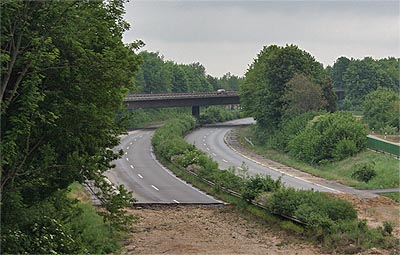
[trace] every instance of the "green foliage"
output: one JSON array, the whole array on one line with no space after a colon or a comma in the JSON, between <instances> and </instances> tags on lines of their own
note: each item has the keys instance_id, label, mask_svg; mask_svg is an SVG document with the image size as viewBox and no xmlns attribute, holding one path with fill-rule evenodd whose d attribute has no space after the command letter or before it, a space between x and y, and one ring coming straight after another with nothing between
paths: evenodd
<instances>
[{"instance_id":1,"label":"green foliage","mask_svg":"<svg viewBox=\"0 0 400 255\"><path fill-rule=\"evenodd\" d=\"M399 59L391 58L375 60L370 57L367 57L361 60L353 59L349 61L339 61L340 63L337 70L338 72L338 77L331 77L334 81L335 86L338 84L342 85L346 92L346 97L356 109L360 109L365 99L366 95L371 93L381 87L389 89L396 92L400 89L399 85L400 79L399 75L400 70Z\"/></svg>"},{"instance_id":2,"label":"green foliage","mask_svg":"<svg viewBox=\"0 0 400 255\"><path fill-rule=\"evenodd\" d=\"M113 252L119 247L115 239L115 233L111 233L112 227L104 223L104 219L96 213L96 211L91 205L77 203L77 201L66 197L65 191L55 193L51 196L35 205L29 208L20 208L16 217L20 221L17 223L2 225L2 252L7 253L51 254L56 253L76 254L83 253L101 254ZM7 209L7 213L11 212Z\"/></svg>"},{"instance_id":3,"label":"green foliage","mask_svg":"<svg viewBox=\"0 0 400 255\"><path fill-rule=\"evenodd\" d=\"M354 220L352 221L347 220L343 221L339 221L330 228L330 234L324 236L324 245L328 251L344 254L349 254L358 253L364 250L374 247L380 247L387 249L394 248L398 243L394 237L387 237L383 232L381 227L375 228L368 228L365 220Z\"/></svg>"},{"instance_id":4,"label":"green foliage","mask_svg":"<svg viewBox=\"0 0 400 255\"><path fill-rule=\"evenodd\" d=\"M276 180L277 181L273 180L270 176L264 176L256 175L250 177L246 179L242 188L242 196L246 201L250 202L254 200L256 198L262 193L267 192L272 192L277 190L283 187L283 185L280 179Z\"/></svg>"},{"instance_id":5,"label":"green foliage","mask_svg":"<svg viewBox=\"0 0 400 255\"><path fill-rule=\"evenodd\" d=\"M374 168L375 166L375 162L371 161L373 162L366 163L362 163L354 165L353 169L354 169L352 174L351 177L359 181L364 182L368 182L377 175L377 174Z\"/></svg>"},{"instance_id":6,"label":"green foliage","mask_svg":"<svg viewBox=\"0 0 400 255\"><path fill-rule=\"evenodd\" d=\"M318 111L324 109L328 103L324 97L322 87L312 82L309 78L302 74L296 74L285 84L286 88L286 92L283 97L283 100L285 104L284 113L284 118L289 119L292 117L311 111Z\"/></svg>"},{"instance_id":7,"label":"green foliage","mask_svg":"<svg viewBox=\"0 0 400 255\"><path fill-rule=\"evenodd\" d=\"M313 119L316 115L317 116L324 113L322 112L307 112L300 115L296 116L292 118L284 119L280 126L279 130L277 130L272 139L272 143L273 147L285 152L288 152L289 150L287 147L289 142L301 132L305 129L309 121Z\"/></svg>"},{"instance_id":8,"label":"green foliage","mask_svg":"<svg viewBox=\"0 0 400 255\"><path fill-rule=\"evenodd\" d=\"M1 252L16 253L85 253L84 245L77 241L79 230L68 229L68 213L59 216L52 212L53 208L57 208L57 212L68 211L71 206L59 191L66 189L74 180L81 183L87 179L94 180L105 195L104 200L108 211L106 220L110 220L117 229L122 222L115 219L121 218L122 205L131 202L131 194L126 193L124 198L107 194L111 190L109 185L102 182L102 173L110 168L111 164L119 155L111 150L119 141L119 136L124 130L123 124L116 120L117 113L121 108L123 100L128 89L133 88L132 78L138 68L140 60L134 52L139 47L140 42L125 46L122 41L122 34L129 27L122 17L124 12L122 0L112 0L107 2L99 1L7 1L1 3L1 88L0 92L1 114L1 177L0 192L2 196L1 213L1 224L3 233L14 233L21 244L19 247L1 246ZM49 239L30 239L39 236L48 237ZM113 208L109 203L119 200ZM1 238L12 238L10 234ZM76 211L71 209L71 216Z\"/></svg>"},{"instance_id":9,"label":"green foliage","mask_svg":"<svg viewBox=\"0 0 400 255\"><path fill-rule=\"evenodd\" d=\"M208 124L213 123L222 122L235 119L240 118L240 112L237 110L227 110L226 108L219 106L210 106L203 110L202 110L200 115L199 122L203 124L207 123Z\"/></svg>"},{"instance_id":10,"label":"green foliage","mask_svg":"<svg viewBox=\"0 0 400 255\"><path fill-rule=\"evenodd\" d=\"M240 87L240 85L243 81L243 78L234 75L229 72L225 74L220 78L215 78L211 76L207 75L207 80L212 84L214 91L221 88L226 90L227 91L238 91Z\"/></svg>"},{"instance_id":11,"label":"green foliage","mask_svg":"<svg viewBox=\"0 0 400 255\"><path fill-rule=\"evenodd\" d=\"M399 131L400 125L399 111L400 109L400 97L398 93L394 91L384 88L379 87L376 91L366 95L363 109L363 120L368 124L370 129L375 129L376 131L387 132L393 132L393 127L397 131Z\"/></svg>"},{"instance_id":12,"label":"green foliage","mask_svg":"<svg viewBox=\"0 0 400 255\"><path fill-rule=\"evenodd\" d=\"M351 204L344 200L338 199L334 199L323 193L306 190L296 190L292 188L280 188L275 192L264 202L267 207L269 207L272 212L289 216L295 217L304 222L312 228L319 228L317 227L329 228L334 225L335 222L342 220L353 220L357 218L357 213Z\"/></svg>"},{"instance_id":13,"label":"green foliage","mask_svg":"<svg viewBox=\"0 0 400 255\"><path fill-rule=\"evenodd\" d=\"M205 68L199 63L193 63L188 65L182 64L178 64L172 61L165 61L163 56L160 55L159 52L153 52L143 51L138 55L144 60L135 79L136 88L131 92L140 93L181 93L188 92L211 91L213 90L213 85L208 81L211 81L205 73Z\"/></svg>"},{"instance_id":14,"label":"green foliage","mask_svg":"<svg viewBox=\"0 0 400 255\"><path fill-rule=\"evenodd\" d=\"M309 163L318 163L322 161L329 161L340 160L353 155L358 152L364 149L366 145L366 132L362 124L349 113L343 112L336 113L327 113L316 117L308 123L306 128L290 141L288 145L289 150L289 154L296 158L303 160Z\"/></svg>"},{"instance_id":15,"label":"green foliage","mask_svg":"<svg viewBox=\"0 0 400 255\"><path fill-rule=\"evenodd\" d=\"M287 90L287 83L292 79L295 74L301 74L309 78L312 82L321 86L326 82L326 78L324 70L321 64L316 61L310 54L293 45L288 45L285 47L281 47L274 45L263 48L249 68L245 76L245 80L241 87L241 104L249 115L254 117L257 121L257 124L270 131L276 129L279 125L282 119L286 105L284 101L284 97ZM329 93L324 92L324 96L328 96Z\"/></svg>"},{"instance_id":16,"label":"green foliage","mask_svg":"<svg viewBox=\"0 0 400 255\"><path fill-rule=\"evenodd\" d=\"M343 57L341 57L337 59L332 67L331 76L333 84L334 87L342 89L344 86L343 76L348 66L351 61L347 58L342 56Z\"/></svg>"}]
</instances>

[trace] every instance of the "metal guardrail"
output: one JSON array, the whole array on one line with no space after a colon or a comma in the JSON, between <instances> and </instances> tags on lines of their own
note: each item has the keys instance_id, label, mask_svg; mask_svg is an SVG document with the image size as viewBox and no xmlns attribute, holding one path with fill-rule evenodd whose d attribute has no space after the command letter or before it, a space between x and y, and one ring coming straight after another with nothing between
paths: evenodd
<instances>
[{"instance_id":1,"label":"metal guardrail","mask_svg":"<svg viewBox=\"0 0 400 255\"><path fill-rule=\"evenodd\" d=\"M367 147L370 149L378 151L383 153L387 153L392 155L398 158L400 158L400 146L378 139L368 136L367 139Z\"/></svg>"},{"instance_id":2,"label":"metal guardrail","mask_svg":"<svg viewBox=\"0 0 400 255\"><path fill-rule=\"evenodd\" d=\"M273 212L269 210L269 208L260 203L257 203L253 201L249 202L255 206L267 211L273 214L292 221L303 225L307 225L307 223L303 222L300 220L294 217L286 215ZM196 173L194 172L181 167L170 161L169 160L170 163L179 169L195 177L206 184L210 186L215 188L217 186L215 183L200 176ZM237 198L243 199L242 195L239 193L223 186L220 186L222 187L218 187L224 192L228 194Z\"/></svg>"}]
</instances>

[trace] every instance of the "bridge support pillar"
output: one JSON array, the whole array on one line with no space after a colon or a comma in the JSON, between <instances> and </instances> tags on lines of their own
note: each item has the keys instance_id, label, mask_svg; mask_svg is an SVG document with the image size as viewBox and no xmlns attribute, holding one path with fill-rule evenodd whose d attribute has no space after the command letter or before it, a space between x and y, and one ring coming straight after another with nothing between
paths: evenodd
<instances>
[{"instance_id":1,"label":"bridge support pillar","mask_svg":"<svg viewBox=\"0 0 400 255\"><path fill-rule=\"evenodd\" d=\"M193 116L198 119L200 116L200 106L192 106L192 116Z\"/></svg>"}]
</instances>

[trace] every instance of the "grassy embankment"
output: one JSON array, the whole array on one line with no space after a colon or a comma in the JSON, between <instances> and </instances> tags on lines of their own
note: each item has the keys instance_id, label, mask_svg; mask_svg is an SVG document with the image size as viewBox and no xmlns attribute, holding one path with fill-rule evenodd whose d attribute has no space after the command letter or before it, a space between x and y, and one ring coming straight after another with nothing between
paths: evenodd
<instances>
[{"instance_id":1,"label":"grassy embankment","mask_svg":"<svg viewBox=\"0 0 400 255\"><path fill-rule=\"evenodd\" d=\"M291 158L286 154L272 149L267 146L263 146L256 141L250 129L246 128L241 128L239 131L240 142L251 150L270 159L322 178L333 180L359 189L379 189L399 187L400 183L399 169L400 165L400 161L388 155L366 150L354 156L338 162L332 162L321 165L311 165L296 159ZM369 162L375 162L375 168L377 175L367 183L358 181L352 178L351 177L354 165L358 163L366 163ZM397 193L389 195L392 199L397 197L397 202L399 199L399 194ZM254 146L250 145L245 139L245 137L249 139L253 142Z\"/></svg>"},{"instance_id":2,"label":"grassy embankment","mask_svg":"<svg viewBox=\"0 0 400 255\"><path fill-rule=\"evenodd\" d=\"M82 185L76 182L69 186L70 191L69 196L80 201L76 205L81 211L80 217L74 217L72 220L72 225L79 225L81 230L82 228L84 232L81 236L86 240L79 240L82 242L88 244L90 253L98 254L103 253L110 253L117 252L122 246L121 241L124 237L122 233L111 231L110 226L103 222L103 217L97 214L95 205L94 207L90 198L86 193Z\"/></svg>"}]
</instances>

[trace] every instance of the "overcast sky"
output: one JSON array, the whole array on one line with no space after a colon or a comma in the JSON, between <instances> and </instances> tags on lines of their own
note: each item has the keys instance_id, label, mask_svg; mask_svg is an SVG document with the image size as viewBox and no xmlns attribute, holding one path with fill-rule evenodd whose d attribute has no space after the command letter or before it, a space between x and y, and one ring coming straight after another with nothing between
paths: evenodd
<instances>
[{"instance_id":1,"label":"overcast sky","mask_svg":"<svg viewBox=\"0 0 400 255\"><path fill-rule=\"evenodd\" d=\"M162 1L138 0L126 4L126 14L125 19L131 24L131 28L124 36L124 42L128 43L138 39L143 40L146 44L143 50L158 51L168 60L173 60L179 63L188 63L199 62L205 66L207 73L219 77L228 72L242 76L264 45L276 44L283 46L287 44L294 44L307 51L325 66L332 65L338 57L343 56L358 58L369 56L376 58L383 58L389 56L400 57L400 6L399 1L262 1L199 1L167 0Z\"/></svg>"}]
</instances>

